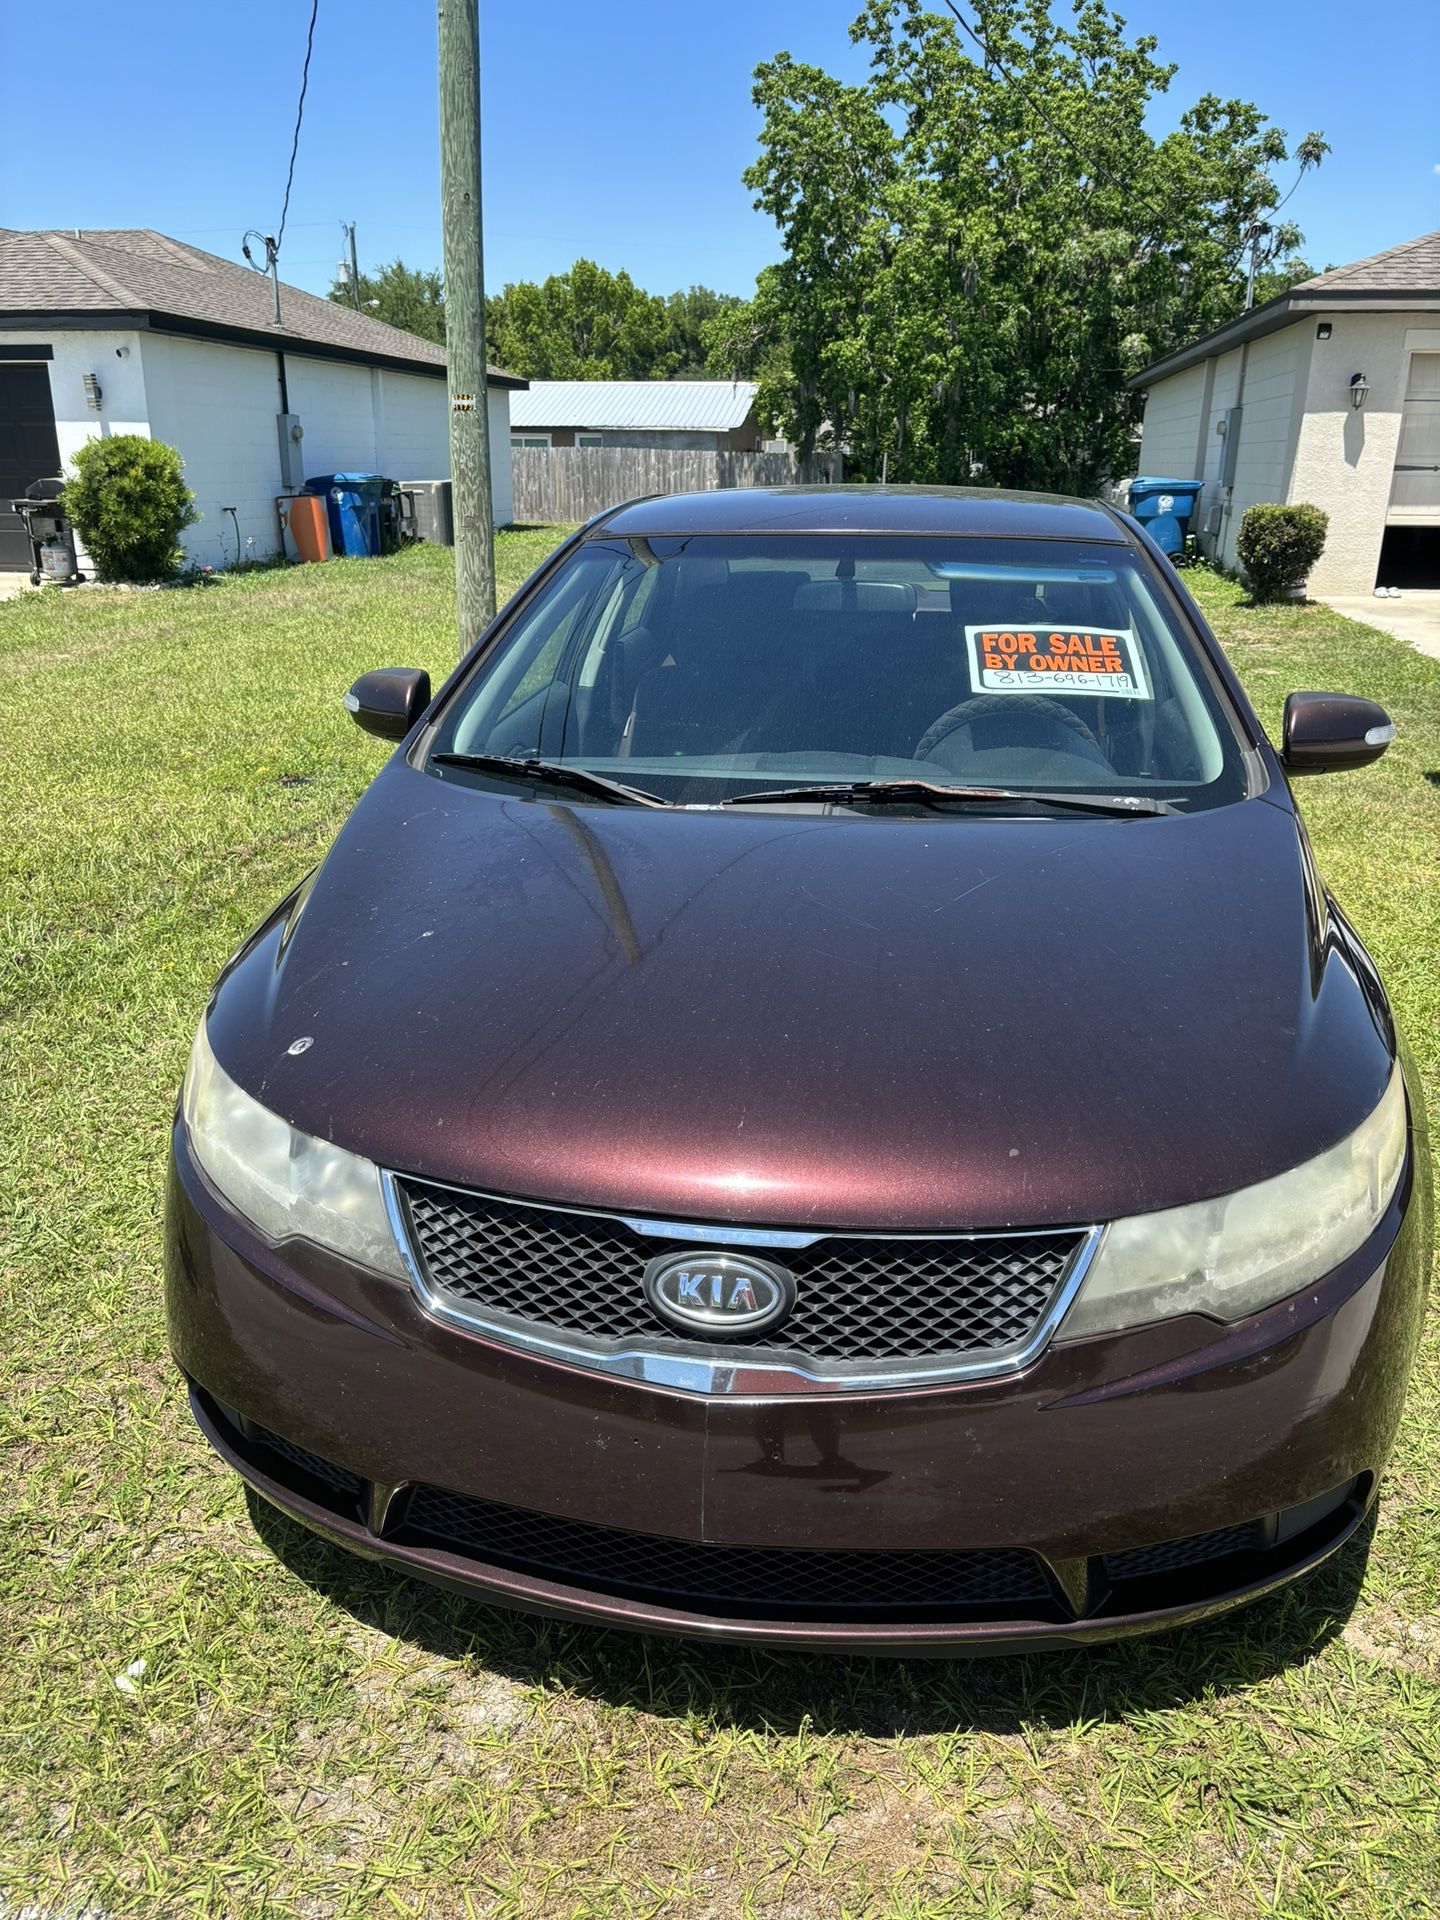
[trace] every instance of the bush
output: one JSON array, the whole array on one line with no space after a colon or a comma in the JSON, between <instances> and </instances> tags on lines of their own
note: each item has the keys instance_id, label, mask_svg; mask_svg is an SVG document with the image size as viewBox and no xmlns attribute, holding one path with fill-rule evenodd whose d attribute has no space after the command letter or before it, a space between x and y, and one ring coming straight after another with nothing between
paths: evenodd
<instances>
[{"instance_id":1,"label":"bush","mask_svg":"<svg viewBox=\"0 0 1440 1920\"><path fill-rule=\"evenodd\" d=\"M74 456L75 477L67 482L63 495L64 510L75 525L100 579L110 581L154 581L172 577L181 561L180 531L198 520L177 449L140 435L128 434L88 441Z\"/></svg>"},{"instance_id":2,"label":"bush","mask_svg":"<svg viewBox=\"0 0 1440 1920\"><path fill-rule=\"evenodd\" d=\"M1244 514L1237 540L1237 553L1256 600L1279 600L1303 584L1324 550L1329 515L1311 504L1261 504L1250 507Z\"/></svg>"}]
</instances>

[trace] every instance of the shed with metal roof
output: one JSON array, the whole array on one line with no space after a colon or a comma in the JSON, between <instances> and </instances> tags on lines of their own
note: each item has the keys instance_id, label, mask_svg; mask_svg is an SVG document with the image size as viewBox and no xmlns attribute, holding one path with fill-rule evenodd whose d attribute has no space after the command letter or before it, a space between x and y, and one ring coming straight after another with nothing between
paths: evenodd
<instances>
[{"instance_id":1,"label":"shed with metal roof","mask_svg":"<svg viewBox=\"0 0 1440 1920\"><path fill-rule=\"evenodd\" d=\"M751 382L726 380L628 381L534 381L511 401L511 431L516 446L629 446L721 451L759 451L764 443L755 416L755 385Z\"/></svg>"}]
</instances>

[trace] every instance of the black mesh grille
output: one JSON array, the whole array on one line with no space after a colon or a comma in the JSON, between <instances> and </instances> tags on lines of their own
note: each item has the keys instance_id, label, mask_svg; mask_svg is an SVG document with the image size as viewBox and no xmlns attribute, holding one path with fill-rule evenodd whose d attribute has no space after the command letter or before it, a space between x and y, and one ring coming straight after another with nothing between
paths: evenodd
<instances>
[{"instance_id":1,"label":"black mesh grille","mask_svg":"<svg viewBox=\"0 0 1440 1920\"><path fill-rule=\"evenodd\" d=\"M1106 1572L1113 1579L1149 1578L1235 1553L1253 1549L1257 1544L1257 1524L1252 1522L1154 1545L1106 1555L1104 1561Z\"/></svg>"},{"instance_id":2,"label":"black mesh grille","mask_svg":"<svg viewBox=\"0 0 1440 1920\"><path fill-rule=\"evenodd\" d=\"M251 1432L254 1440L272 1452L278 1454L324 1484L340 1492L358 1496L362 1488L362 1479L348 1470L264 1428L252 1425Z\"/></svg>"},{"instance_id":3,"label":"black mesh grille","mask_svg":"<svg viewBox=\"0 0 1440 1920\"><path fill-rule=\"evenodd\" d=\"M766 1337L765 1349L833 1362L917 1359L1004 1349L1022 1343L1035 1331L1082 1242L1084 1234L1071 1230L947 1239L828 1237L805 1249L766 1255L786 1265L797 1282L797 1305L782 1329ZM524 1205L405 1180L398 1183L407 1205L415 1247L434 1286L460 1303L603 1341L640 1335L648 1342L673 1342L685 1338L654 1314L642 1291L643 1269L652 1258L696 1243L637 1235L616 1219Z\"/></svg>"},{"instance_id":4,"label":"black mesh grille","mask_svg":"<svg viewBox=\"0 0 1440 1920\"><path fill-rule=\"evenodd\" d=\"M687 1609L819 1618L879 1618L900 1610L908 1617L1029 1605L1048 1612L1050 1589L1037 1559L1025 1551L805 1551L682 1542L536 1514L421 1485L411 1495L399 1538L463 1550L482 1560L567 1584Z\"/></svg>"}]
</instances>

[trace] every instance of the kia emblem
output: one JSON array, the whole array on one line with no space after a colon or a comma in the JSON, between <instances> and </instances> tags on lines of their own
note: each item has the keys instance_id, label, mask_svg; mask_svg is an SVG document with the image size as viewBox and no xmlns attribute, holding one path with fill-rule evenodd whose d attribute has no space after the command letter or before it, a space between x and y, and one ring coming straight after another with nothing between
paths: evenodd
<instances>
[{"instance_id":1,"label":"kia emblem","mask_svg":"<svg viewBox=\"0 0 1440 1920\"><path fill-rule=\"evenodd\" d=\"M775 1326L791 1312L795 1298L795 1279L782 1267L744 1255L703 1250L666 1255L651 1261L644 1270L644 1291L655 1312L677 1330L701 1337L720 1340L749 1335Z\"/></svg>"}]
</instances>

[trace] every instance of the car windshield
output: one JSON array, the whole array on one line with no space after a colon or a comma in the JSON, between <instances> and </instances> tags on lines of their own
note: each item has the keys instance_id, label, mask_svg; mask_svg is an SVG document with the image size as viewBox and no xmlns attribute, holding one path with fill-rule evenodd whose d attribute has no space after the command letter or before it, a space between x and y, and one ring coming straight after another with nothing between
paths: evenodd
<instances>
[{"instance_id":1,"label":"car windshield","mask_svg":"<svg viewBox=\"0 0 1440 1920\"><path fill-rule=\"evenodd\" d=\"M922 781L934 786L1140 797L1191 810L1234 801L1247 791L1240 740L1204 661L1140 559L1124 544L837 535L596 539L580 544L510 621L448 705L429 744L437 765L467 755L536 760L601 776L674 804L724 805L748 793L863 782Z\"/></svg>"}]
</instances>

